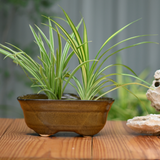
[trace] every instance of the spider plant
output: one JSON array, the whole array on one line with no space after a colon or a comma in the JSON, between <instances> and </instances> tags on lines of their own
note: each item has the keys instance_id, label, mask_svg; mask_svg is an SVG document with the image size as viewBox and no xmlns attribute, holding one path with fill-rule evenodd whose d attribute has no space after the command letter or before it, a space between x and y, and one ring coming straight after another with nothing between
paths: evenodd
<instances>
[{"instance_id":1,"label":"spider plant","mask_svg":"<svg viewBox=\"0 0 160 160\"><path fill-rule=\"evenodd\" d=\"M136 116L142 116L148 114L158 114L158 112L150 105L150 101L147 100L146 96L147 88L141 86L137 86L133 85L132 86L128 86L119 88L117 91L117 98L115 98L115 101L112 106L110 110L110 114L108 115L108 119L111 120L125 120L130 119ZM120 84L135 82L138 82L137 78L133 80L131 77L124 77L120 75L117 75L116 78L116 82ZM150 83L152 83L152 81L149 77L148 79L149 71L148 69L143 70L138 76L140 78L145 80ZM125 72L123 67L121 66L116 66L116 72ZM116 55L116 61L117 63L121 63L122 61L119 55ZM128 90L133 91L129 93Z\"/></svg>"},{"instance_id":2,"label":"spider plant","mask_svg":"<svg viewBox=\"0 0 160 160\"><path fill-rule=\"evenodd\" d=\"M0 49L0 53L4 54L6 59L6 57L8 57L12 59L17 64L21 66L24 71L33 83L34 84L30 87L40 87L41 89L38 93L43 92L41 91L45 92L49 99L61 99L63 93L69 81L81 66L89 62L86 61L77 66L72 72L70 72L67 66L74 53L74 51L73 50L70 54L69 52L70 46L68 42L67 41L65 45L63 51L62 50L62 43L60 34L57 27L56 31L58 39L58 48L55 53L54 45L53 28L49 27L49 39L47 38L41 29L37 26L36 27L39 32L37 35L35 31L30 25L30 28L32 32L35 39L35 41L39 48L40 52L40 56L37 56L41 63L38 63L34 60L26 53L19 48L11 44L7 43L10 47L0 44L1 48ZM48 53L45 47L45 43L48 47L50 51ZM77 30L82 22L82 19L77 26L76 28ZM71 34L70 37L72 39L74 38L74 34ZM50 19L49 22L49 26L51 26L52 26Z\"/></svg>"},{"instance_id":3,"label":"spider plant","mask_svg":"<svg viewBox=\"0 0 160 160\"><path fill-rule=\"evenodd\" d=\"M126 28L137 21L139 20L137 20L128 24L111 35L103 44L96 55L95 59L98 61L93 61L91 65L91 63L85 63L87 64L81 66L81 71L82 83L75 77L73 75L74 82L75 80L76 85L70 82L70 83L76 90L82 100L90 100L94 99L96 100L114 90L127 85L141 85L145 87L149 87L151 85L146 82L142 80L145 84L143 84L136 82L121 84L116 83L113 79L109 78L112 76L120 74L124 76L128 76L133 77L140 80L132 69L125 65L121 64L111 64L102 68L102 65L113 55L125 49L147 43L157 43L155 42L145 41L134 44L120 49L108 55L107 54L108 52L120 44L127 41L141 37L146 36L150 36L148 35L140 35L127 38L115 44L102 53L102 49L107 45L109 41ZM88 40L87 31L84 19L83 22L83 37L82 39L76 27L66 12L61 8L66 18L68 23L74 34L75 38L73 39L70 35L63 27L63 26L58 23L54 20L50 20L62 31L64 35L60 35L68 42L71 47L73 51L77 56L79 61L79 64L83 64L85 61L89 61L89 53ZM133 73L131 74L115 73L107 74L109 75L104 74L104 71L114 66L118 66L118 65L122 66L128 69ZM100 95L95 98L95 96L103 89L108 87L113 87ZM111 84L109 83L107 82L111 82ZM99 61L102 60L102 62Z\"/></svg>"}]
</instances>

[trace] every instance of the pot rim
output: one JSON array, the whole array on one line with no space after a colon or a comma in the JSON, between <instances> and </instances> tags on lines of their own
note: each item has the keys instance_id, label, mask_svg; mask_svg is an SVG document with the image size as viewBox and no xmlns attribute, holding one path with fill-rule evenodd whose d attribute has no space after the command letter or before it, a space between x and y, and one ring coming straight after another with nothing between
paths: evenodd
<instances>
[{"instance_id":1,"label":"pot rim","mask_svg":"<svg viewBox=\"0 0 160 160\"><path fill-rule=\"evenodd\" d=\"M98 100L86 100L74 99L76 100L72 99L74 100L69 99L69 100L64 99L58 100L54 99L56 100L45 98L47 99L43 98L45 99L38 99L34 98L36 99L24 98L22 97L36 95L47 96L44 94L25 94L27 95L18 96L17 99L19 101L49 101L50 102L54 101L61 102L59 101L68 102L72 102L70 101L77 102L75 101L84 102L97 102L95 101L100 102L108 101L112 102L116 101L112 98L108 97L103 97ZM77 95L68 93L67 94L73 95L79 97Z\"/></svg>"}]
</instances>

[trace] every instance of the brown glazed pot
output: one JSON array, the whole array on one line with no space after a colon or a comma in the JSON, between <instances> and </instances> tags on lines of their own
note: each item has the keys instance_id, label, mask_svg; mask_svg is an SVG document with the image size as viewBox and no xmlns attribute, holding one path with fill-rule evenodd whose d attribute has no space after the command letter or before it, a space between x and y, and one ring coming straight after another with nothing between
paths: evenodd
<instances>
[{"instance_id":1,"label":"brown glazed pot","mask_svg":"<svg viewBox=\"0 0 160 160\"><path fill-rule=\"evenodd\" d=\"M107 120L107 116L112 104L114 100L110 98L100 98L102 99L96 101L94 100L78 100L80 99L72 100L51 100L47 99L47 96L43 94L31 94L29 95L21 96L17 98L20 104L24 114L25 121L28 127L32 129L37 133L42 136L49 136L54 134L60 131L64 131L75 132L81 135L86 136L91 136L97 134L104 126Z\"/></svg>"}]
</instances>

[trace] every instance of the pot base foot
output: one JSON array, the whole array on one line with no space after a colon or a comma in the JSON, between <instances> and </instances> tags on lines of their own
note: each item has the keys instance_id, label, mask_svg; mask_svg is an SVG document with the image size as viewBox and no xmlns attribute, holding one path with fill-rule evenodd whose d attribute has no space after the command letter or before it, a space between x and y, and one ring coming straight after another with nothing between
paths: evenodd
<instances>
[{"instance_id":1,"label":"pot base foot","mask_svg":"<svg viewBox=\"0 0 160 160\"><path fill-rule=\"evenodd\" d=\"M42 137L48 137L52 135L49 134L38 134Z\"/></svg>"}]
</instances>

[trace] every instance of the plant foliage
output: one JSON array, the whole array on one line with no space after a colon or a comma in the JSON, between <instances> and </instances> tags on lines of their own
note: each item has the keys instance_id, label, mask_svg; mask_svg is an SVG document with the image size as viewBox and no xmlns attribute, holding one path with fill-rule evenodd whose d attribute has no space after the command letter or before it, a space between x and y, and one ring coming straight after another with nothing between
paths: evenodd
<instances>
[{"instance_id":1,"label":"plant foliage","mask_svg":"<svg viewBox=\"0 0 160 160\"><path fill-rule=\"evenodd\" d=\"M35 41L39 48L40 52L40 56L38 56L38 60L39 59L41 63L38 63L34 60L26 53L19 48L13 45L8 43L11 47L10 48L6 46L1 44L0 53L4 54L7 57L11 58L17 64L21 66L24 70L27 75L33 83L32 87L39 87L42 89L38 92L44 91L50 100L51 99L61 99L63 93L66 87L70 80L80 67L85 64L89 62L89 61L84 62L79 65L71 72L69 70L67 66L74 53L73 50L70 54L69 51L70 46L67 41L62 52L62 43L60 34L57 27L56 30L55 28L57 34L58 40L58 48L55 53L54 42L53 31L51 27L49 28L49 40L38 26L36 26L39 32L40 33L36 34L35 30L30 26L32 32L35 39ZM42 38L43 38L49 49L49 53L48 54L43 41ZM80 21L80 22L76 28L77 30L82 22L83 21ZM72 39L74 38L74 34L69 35ZM51 26L51 22L49 19L49 25ZM11 49L12 46L15 50ZM32 77L31 78L28 76L32 75ZM29 75L26 73L30 73L30 75ZM65 82L65 85L62 84Z\"/></svg>"},{"instance_id":2,"label":"plant foliage","mask_svg":"<svg viewBox=\"0 0 160 160\"><path fill-rule=\"evenodd\" d=\"M76 90L82 100L90 100L94 99L96 100L107 94L112 91L121 87L129 85L142 85L145 87L147 87L151 85L137 77L133 70L127 66L122 64L111 64L103 68L102 65L113 55L125 49L148 43L155 43L157 42L145 41L141 42L125 47L113 52L109 55L108 52L120 44L127 41L141 37L146 36L150 36L148 35L144 35L134 36L123 40L117 43L109 48L104 52L102 52L102 49L107 45L109 41L126 28L137 21L139 20L137 20L128 24L120 29L109 37L103 44L96 55L95 60L91 65L87 62L87 64L81 66L81 71L82 83L75 77L73 77L74 81L75 81L76 85L70 82L70 83ZM76 27L66 12L62 9L63 12L66 18L68 23L74 34L75 38L76 39L72 39L70 35L68 33L63 27L63 26L58 23L54 20L50 19L63 33L66 36L61 35L70 45L73 51L77 56L79 61L79 64L83 64L85 61L89 61L89 54L88 39L86 26L84 20L83 21L83 37L82 39ZM147 84L146 85L136 82L132 83L119 84L109 77L117 75L120 75L118 74L125 76L133 77L142 81ZM126 68L134 74L113 73L107 75L103 72L113 66L122 66ZM108 87L112 87L114 88L108 90L100 95L96 98L94 98L97 94L105 88L107 88Z\"/></svg>"},{"instance_id":3,"label":"plant foliage","mask_svg":"<svg viewBox=\"0 0 160 160\"><path fill-rule=\"evenodd\" d=\"M152 106L151 108L151 103L146 97L147 88L141 86L137 86L133 85L132 86L128 86L124 88L122 87L118 90L117 91L117 97L110 110L110 114L108 115L108 119L111 120L125 120L130 119L136 116L143 116L147 114L159 114ZM130 77L124 77L120 75L117 75L116 78L117 83L121 84L124 83L129 83L133 82L133 79ZM150 70L146 69L137 76L140 77L140 78L146 80L146 81L151 83L151 80L148 79L149 71ZM124 72L124 69L121 67L123 66L117 66L116 69L117 72ZM117 63L121 63L121 59L119 55L116 56L116 61ZM136 78L134 81L134 82L138 82ZM128 90L132 91L132 93L129 93ZM137 99L135 96L135 95L138 97Z\"/></svg>"},{"instance_id":4,"label":"plant foliage","mask_svg":"<svg viewBox=\"0 0 160 160\"><path fill-rule=\"evenodd\" d=\"M49 40L45 35L40 28L36 26L39 32L38 35L30 25L30 27L36 42L39 48L40 52L40 56L37 57L41 62L40 64L35 61L27 54L17 47L13 45L9 44L10 45L18 51L16 51L6 46L1 45L0 52L10 58L16 63L22 67L26 73L28 72L33 76L30 78L33 83L32 87L39 87L42 89L38 92L44 91L49 99L61 99L67 85L70 84L73 86L82 100L97 100L108 93L121 87L125 87L129 85L140 85L146 87L151 85L137 77L133 70L127 66L122 64L112 64L108 65L103 68L104 63L113 55L125 49L129 48L143 44L150 43L157 43L155 42L145 41L134 44L117 50L108 55L109 50L110 51L118 45L127 41L149 35L141 35L127 38L115 44L102 53L102 49L107 45L109 41L126 28L137 21L137 20L128 24L110 36L103 44L96 55L94 60L90 60L89 55L89 51L87 31L85 23L83 19L79 22L77 28L73 23L67 13L62 9L67 20L61 19L67 23L70 27L73 33L69 34L61 25L54 20L49 17L47 17L50 23L45 25L49 26ZM117 75L121 75L135 78L145 83L133 82L128 83L120 84L114 81L111 77ZM126 68L133 74L117 73L112 73L107 75L103 72L114 66L121 66ZM78 57L79 64L72 72L68 69L67 65L74 54ZM53 30L55 30L57 34L58 48L55 52L54 43ZM82 84L74 75L80 68L81 70ZM83 38L79 35L78 29L83 21ZM112 88L101 94L95 98L95 96L107 87L112 87ZM67 41L62 51L62 43L61 36ZM48 54L43 41L47 44L49 50ZM51 21L55 24L55 27L52 27ZM70 82L72 78L75 83ZM63 35L60 33L59 28L63 33ZM70 48L73 50L69 53Z\"/></svg>"}]
</instances>

